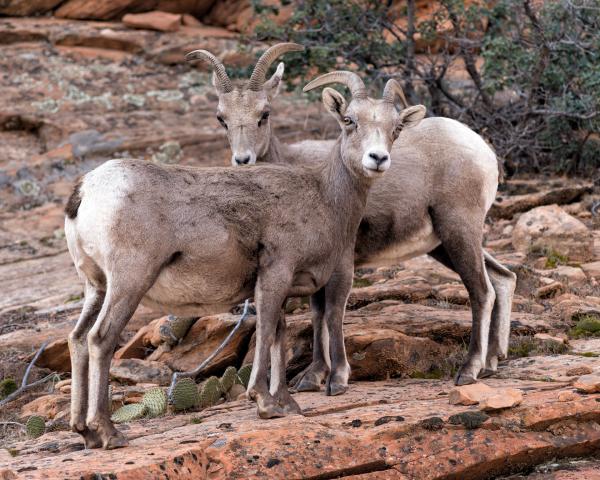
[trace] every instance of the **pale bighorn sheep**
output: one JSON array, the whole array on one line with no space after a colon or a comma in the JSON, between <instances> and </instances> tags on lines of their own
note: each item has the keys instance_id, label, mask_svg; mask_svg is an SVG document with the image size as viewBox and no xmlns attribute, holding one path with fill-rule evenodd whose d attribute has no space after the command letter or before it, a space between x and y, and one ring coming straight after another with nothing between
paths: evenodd
<instances>
[{"instance_id":1,"label":"pale bighorn sheep","mask_svg":"<svg viewBox=\"0 0 600 480\"><path fill-rule=\"evenodd\" d=\"M467 359L454 380L458 384L468 384L496 372L499 358L507 354L512 300L517 277L482 248L484 219L495 197L499 178L499 165L495 154L482 138L462 123L446 118L426 118L416 127L402 133L392 152L393 161L390 171L371 190L365 214L357 233L355 265L382 264L401 261L426 253L459 274L469 293L473 319L473 326ZM305 141L289 145L282 144L272 131L268 118L272 100L283 75L284 65L280 63L272 77L265 82L265 74L277 56L286 51L301 50L301 46L293 44L278 44L268 49L259 60L249 83L233 88L222 63L207 51L201 50L189 53L187 59L202 59L211 63L215 71L213 82L218 94L217 118L228 131L233 165L259 162L297 164L326 162L332 141ZM328 375L327 394L342 394L347 388L348 365L345 359L338 365L333 357L329 366L328 351L344 341L342 337L329 336L327 325L322 318L328 314L330 298L323 289L311 297L314 331L313 362L295 384L299 391L319 390L322 382ZM354 74L324 76L306 89L334 81L341 82L350 88L354 98L364 96L365 88L360 78ZM397 93L403 105L408 106L399 87ZM233 132L252 132L244 136Z\"/></svg>"},{"instance_id":2,"label":"pale bighorn sheep","mask_svg":"<svg viewBox=\"0 0 600 480\"><path fill-rule=\"evenodd\" d=\"M371 99L361 92L347 104L343 96L331 88L323 91L323 103L343 128L330 153L328 163L299 167L261 166L249 171L240 169L161 166L138 160L111 160L85 175L75 188L66 206L65 231L68 247L79 275L85 282L85 300L81 316L68 338L72 361L71 428L83 436L88 447L116 448L128 444L111 422L107 399L110 361L120 334L140 302L178 315L203 315L226 310L253 295L257 307L256 351L247 395L257 402L259 417L268 418L300 411L285 382L285 321L281 307L288 296L311 295L325 288L336 305L326 313L332 317L343 316L346 300L352 284L354 243L372 181L390 167L389 152L401 126L416 125L426 113L423 105L396 110L397 83L390 79L380 100ZM343 341L331 355L340 361L346 358ZM342 327L342 318L331 322L334 335L336 326ZM271 355L271 389L266 374Z\"/></svg>"}]
</instances>

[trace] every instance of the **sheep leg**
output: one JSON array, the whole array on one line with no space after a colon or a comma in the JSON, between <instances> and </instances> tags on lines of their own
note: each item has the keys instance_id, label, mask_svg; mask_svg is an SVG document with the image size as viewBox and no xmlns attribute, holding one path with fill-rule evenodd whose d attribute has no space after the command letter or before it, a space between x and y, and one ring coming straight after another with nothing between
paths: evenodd
<instances>
[{"instance_id":1,"label":"sheep leg","mask_svg":"<svg viewBox=\"0 0 600 480\"><path fill-rule=\"evenodd\" d=\"M479 378L487 377L496 373L499 359L507 356L510 332L510 321L513 297L516 286L516 275L501 264L491 255L484 250L484 258L487 272L496 294L496 299L492 313L490 330L488 351L484 369L480 374Z\"/></svg>"},{"instance_id":2,"label":"sheep leg","mask_svg":"<svg viewBox=\"0 0 600 480\"><path fill-rule=\"evenodd\" d=\"M86 420L87 428L99 436L105 449L124 447L128 444L127 440L115 427L110 419L110 411L108 403L109 370L113 354L121 332L132 316L143 296L152 285L160 269L153 270L146 267L153 264L149 261L140 263L139 269L127 264L127 274L107 276L107 293L97 320L87 336L90 360L89 373L89 389L88 408Z\"/></svg>"},{"instance_id":3,"label":"sheep leg","mask_svg":"<svg viewBox=\"0 0 600 480\"><path fill-rule=\"evenodd\" d=\"M322 383L326 379L330 372L329 345L329 334L325 320L324 322L325 306L325 289L323 288L311 296L310 302L312 313L313 339L313 358L311 364L298 375L295 378L292 382L293 389L299 392L308 391L319 391Z\"/></svg>"},{"instance_id":4,"label":"sheep leg","mask_svg":"<svg viewBox=\"0 0 600 480\"><path fill-rule=\"evenodd\" d=\"M79 318L75 327L68 337L72 368L71 412L70 422L71 428L74 432L81 434L84 438L86 448L96 448L101 446L102 442L95 432L90 431L86 425L86 416L88 405L88 378L89 356L87 341L88 332L98 316L106 293L93 286L90 282L86 280L84 304Z\"/></svg>"},{"instance_id":5,"label":"sheep leg","mask_svg":"<svg viewBox=\"0 0 600 480\"><path fill-rule=\"evenodd\" d=\"M271 362L270 393L273 395L277 402L283 409L285 414L293 413L298 414L302 413L301 409L289 392L286 381L286 346L285 342L286 336L286 322L284 313L282 310L278 323L274 341L271 347Z\"/></svg>"},{"instance_id":6,"label":"sheep leg","mask_svg":"<svg viewBox=\"0 0 600 480\"><path fill-rule=\"evenodd\" d=\"M324 317L329 333L329 348L331 356L331 371L327 379L326 388L326 394L331 396L340 395L346 392L348 388L348 381L351 369L347 359L344 340L343 325L346 304L352 285L354 269L353 256L354 245L351 245L352 251L344 256L342 261L328 282L325 287L325 310Z\"/></svg>"},{"instance_id":7,"label":"sheep leg","mask_svg":"<svg viewBox=\"0 0 600 480\"><path fill-rule=\"evenodd\" d=\"M251 375L247 390L248 398L257 403L257 412L259 417L265 419L285 416L285 412L278 404L276 400L269 391L267 370L269 365L269 355L274 342L277 328L281 314L281 310L285 301L290 279L287 275L283 278L278 273L276 268L271 268L263 273L259 273L257 280L254 297L257 311L256 340L256 346Z\"/></svg>"},{"instance_id":8,"label":"sheep leg","mask_svg":"<svg viewBox=\"0 0 600 480\"><path fill-rule=\"evenodd\" d=\"M467 211L445 209L440 212L432 212L434 228L442 243L442 247L438 247L429 254L437 259L445 255L461 278L469 294L472 312L472 328L467 359L458 372L454 382L459 385L474 383L485 365L487 354L491 317L496 295L484 264L484 257L482 245L483 217L480 224L473 221L473 212ZM457 229L458 224L461 228Z\"/></svg>"}]
</instances>

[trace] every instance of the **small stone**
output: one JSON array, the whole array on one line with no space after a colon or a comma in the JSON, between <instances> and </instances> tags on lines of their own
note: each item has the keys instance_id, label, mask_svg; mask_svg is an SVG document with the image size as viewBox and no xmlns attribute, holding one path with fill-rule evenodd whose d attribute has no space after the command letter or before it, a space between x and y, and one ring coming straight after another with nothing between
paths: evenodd
<instances>
[{"instance_id":1,"label":"small stone","mask_svg":"<svg viewBox=\"0 0 600 480\"><path fill-rule=\"evenodd\" d=\"M404 417L400 416L383 416L385 417L381 417L374 422L374 426L379 426L393 421L402 422L405 420Z\"/></svg>"},{"instance_id":2,"label":"small stone","mask_svg":"<svg viewBox=\"0 0 600 480\"><path fill-rule=\"evenodd\" d=\"M431 431L441 430L444 426L444 422L442 418L438 417L432 417L424 419L420 423L420 425L425 429Z\"/></svg>"},{"instance_id":3,"label":"small stone","mask_svg":"<svg viewBox=\"0 0 600 480\"><path fill-rule=\"evenodd\" d=\"M362 421L359 419L355 419L351 421L350 425L355 428L357 428L361 426L362 425Z\"/></svg>"},{"instance_id":4,"label":"small stone","mask_svg":"<svg viewBox=\"0 0 600 480\"><path fill-rule=\"evenodd\" d=\"M579 397L578 396L577 394L571 391L563 391L559 393L558 397L558 401L562 402L566 402L575 400Z\"/></svg>"},{"instance_id":5,"label":"small stone","mask_svg":"<svg viewBox=\"0 0 600 480\"><path fill-rule=\"evenodd\" d=\"M484 383L473 383L475 384L466 385L453 388L449 393L448 398L450 404L455 405L461 404L462 405L474 405L480 402L486 398L494 395L495 390Z\"/></svg>"},{"instance_id":6,"label":"small stone","mask_svg":"<svg viewBox=\"0 0 600 480\"><path fill-rule=\"evenodd\" d=\"M480 410L489 411L514 407L522 403L523 399L523 395L520 390L512 388L508 388L502 389L497 394L484 399L480 404Z\"/></svg>"},{"instance_id":7,"label":"small stone","mask_svg":"<svg viewBox=\"0 0 600 480\"><path fill-rule=\"evenodd\" d=\"M111 377L123 383L133 384L148 383L154 383L160 385L169 385L171 380L172 372L170 368L162 363L153 361L130 358L130 359L113 360L110 370Z\"/></svg>"},{"instance_id":8,"label":"small stone","mask_svg":"<svg viewBox=\"0 0 600 480\"><path fill-rule=\"evenodd\" d=\"M588 374L579 377L574 383L573 385L578 391L586 393L595 393L600 392L600 375L596 374Z\"/></svg>"},{"instance_id":9,"label":"small stone","mask_svg":"<svg viewBox=\"0 0 600 480\"><path fill-rule=\"evenodd\" d=\"M449 417L449 423L455 425L462 425L468 429L475 429L482 425L489 417L489 416L482 412L472 411L467 411L457 414L453 415Z\"/></svg>"},{"instance_id":10,"label":"small stone","mask_svg":"<svg viewBox=\"0 0 600 480\"><path fill-rule=\"evenodd\" d=\"M573 367L567 370L566 373L567 376L578 376L585 375L593 373L593 372L592 368L587 365L578 365L580 366Z\"/></svg>"}]
</instances>

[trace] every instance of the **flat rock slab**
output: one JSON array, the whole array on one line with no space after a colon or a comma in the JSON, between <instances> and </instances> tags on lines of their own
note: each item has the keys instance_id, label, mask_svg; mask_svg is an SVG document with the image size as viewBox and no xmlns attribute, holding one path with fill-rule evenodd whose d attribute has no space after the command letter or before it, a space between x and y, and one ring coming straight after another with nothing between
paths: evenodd
<instances>
[{"instance_id":1,"label":"flat rock slab","mask_svg":"<svg viewBox=\"0 0 600 480\"><path fill-rule=\"evenodd\" d=\"M130 447L115 451L83 451L78 436L68 432L47 433L38 439L13 445L20 455L0 463L0 470L19 473L19 478L96 478L100 475L117 475L118 479L198 478L306 478L310 479L348 477L357 478L433 479L452 478L475 479L519 471L558 456L587 454L600 447L600 395L576 395L571 401L558 402L558 395L566 390L563 385L544 382L488 380L489 386L518 388L525 393L521 406L499 412L489 412L489 417L473 429L448 423L449 416L476 410L472 407L448 405L447 393L452 387L450 382L419 380L389 381L352 384L348 393L338 397L326 397L322 392L295 394L306 416L293 415L281 419L262 421L256 418L254 405L247 401L236 401L196 413L142 420L118 427L129 437Z\"/></svg>"}]
</instances>

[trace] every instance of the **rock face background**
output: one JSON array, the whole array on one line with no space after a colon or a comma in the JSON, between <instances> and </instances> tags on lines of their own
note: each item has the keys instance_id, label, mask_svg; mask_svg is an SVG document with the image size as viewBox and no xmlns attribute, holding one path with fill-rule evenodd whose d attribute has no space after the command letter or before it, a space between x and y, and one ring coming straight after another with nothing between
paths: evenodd
<instances>
[{"instance_id":1,"label":"rock face background","mask_svg":"<svg viewBox=\"0 0 600 480\"><path fill-rule=\"evenodd\" d=\"M597 460L547 462L554 458L587 456L600 448L600 366L600 223L595 215L598 189L585 179L513 178L502 186L486 227L486 247L519 276L513 309L510 357L501 366L498 378L483 381L476 389L454 390L450 379L464 358L471 325L468 296L457 275L425 256L396 265L357 271L345 323L346 341L353 382L347 395L331 398L321 392L295 395L307 415L265 422L255 419L254 406L245 400L231 401L205 410L136 421L122 426L133 446L120 452L82 452L78 437L63 429L68 422L70 361L66 339L80 311L83 291L65 247L62 209L76 178L109 158L133 156L153 162L203 166L228 165L227 141L214 116L216 101L207 71L182 63L183 54L195 48L208 48L234 67L250 64L254 55L238 50L237 23L248 20L249 2L139 0L119 1L2 1L0 13L25 18L0 18L0 138L3 148L0 157L0 378L13 377L18 381L41 342L50 342L33 370L32 381L57 371L64 381L34 389L0 410L0 421L24 422L31 414L43 415L55 430L29 441L18 427L0 424L0 478L74 478L116 474L120 478L159 478L165 474L187 478L484 478L527 470L536 479L553 469L554 479L572 473L590 479L600 466ZM125 331L111 371L115 404L136 402L148 387L167 383L171 372L203 362L231 329L239 312L198 319L174 343L160 332L167 319L141 306ZM338 129L318 105L295 93L284 93L274 102L273 123L282 141L335 137ZM288 302L288 379L307 366L312 352L312 332L306 298ZM251 361L254 347L254 317L250 317L228 348L209 365L203 375L220 375L228 365L240 366Z\"/></svg>"}]
</instances>

